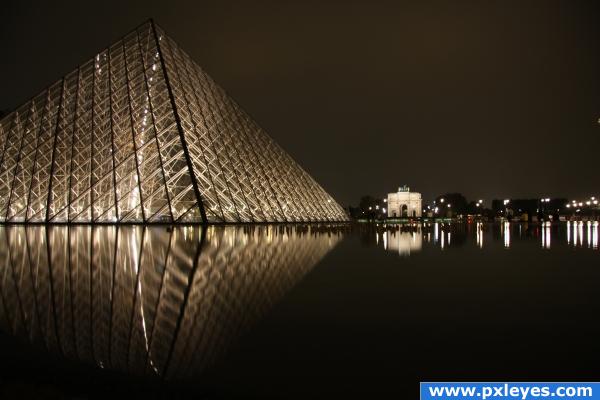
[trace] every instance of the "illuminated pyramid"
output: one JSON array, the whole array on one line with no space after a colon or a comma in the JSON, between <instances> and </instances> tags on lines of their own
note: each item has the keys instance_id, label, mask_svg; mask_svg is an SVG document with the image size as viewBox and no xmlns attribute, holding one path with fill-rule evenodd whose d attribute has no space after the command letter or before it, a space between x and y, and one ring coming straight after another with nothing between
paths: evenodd
<instances>
[{"instance_id":1,"label":"illuminated pyramid","mask_svg":"<svg viewBox=\"0 0 600 400\"><path fill-rule=\"evenodd\" d=\"M0 121L0 222L261 222L340 221L348 219L343 210L328 193L261 129L202 69L150 20L73 71Z\"/></svg>"}]
</instances>

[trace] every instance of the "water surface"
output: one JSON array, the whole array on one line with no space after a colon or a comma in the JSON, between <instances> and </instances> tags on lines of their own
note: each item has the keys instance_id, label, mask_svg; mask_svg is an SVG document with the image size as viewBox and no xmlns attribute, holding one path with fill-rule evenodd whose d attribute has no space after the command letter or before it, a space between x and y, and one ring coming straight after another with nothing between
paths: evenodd
<instances>
[{"instance_id":1,"label":"water surface","mask_svg":"<svg viewBox=\"0 0 600 400\"><path fill-rule=\"evenodd\" d=\"M2 395L51 393L52 397L101 397L117 393L130 397L168 395L203 397L326 397L348 395L416 395L419 380L571 380L600 378L597 314L600 308L600 279L597 222L546 225L504 224L347 225L214 227L72 226L0 226L0 328L3 332L0 343L4 356Z\"/></svg>"}]
</instances>

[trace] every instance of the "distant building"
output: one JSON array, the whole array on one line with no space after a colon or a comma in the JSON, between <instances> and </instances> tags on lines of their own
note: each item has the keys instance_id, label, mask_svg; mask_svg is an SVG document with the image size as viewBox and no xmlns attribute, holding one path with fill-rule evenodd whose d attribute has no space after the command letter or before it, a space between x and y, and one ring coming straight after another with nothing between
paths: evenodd
<instances>
[{"instance_id":1,"label":"distant building","mask_svg":"<svg viewBox=\"0 0 600 400\"><path fill-rule=\"evenodd\" d=\"M422 205L421 194L416 192L411 192L408 186L405 185L400 187L396 193L389 193L387 199L387 203L388 217L392 218L397 217L421 217Z\"/></svg>"}]
</instances>

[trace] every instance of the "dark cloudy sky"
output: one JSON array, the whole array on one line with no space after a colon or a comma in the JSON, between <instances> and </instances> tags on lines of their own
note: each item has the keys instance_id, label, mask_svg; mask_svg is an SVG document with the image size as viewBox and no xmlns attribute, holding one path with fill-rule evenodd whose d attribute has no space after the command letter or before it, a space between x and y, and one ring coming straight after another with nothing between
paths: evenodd
<instances>
[{"instance_id":1,"label":"dark cloudy sky","mask_svg":"<svg viewBox=\"0 0 600 400\"><path fill-rule=\"evenodd\" d=\"M0 109L14 108L149 17L153 18L342 204L356 203L361 194L382 195L405 183L428 197L450 191L459 191L471 198L600 195L597 158L600 148L600 8L592 1L396 1L392 2L260 1L229 2L125 1L25 1L3 2L0 12Z\"/></svg>"}]
</instances>

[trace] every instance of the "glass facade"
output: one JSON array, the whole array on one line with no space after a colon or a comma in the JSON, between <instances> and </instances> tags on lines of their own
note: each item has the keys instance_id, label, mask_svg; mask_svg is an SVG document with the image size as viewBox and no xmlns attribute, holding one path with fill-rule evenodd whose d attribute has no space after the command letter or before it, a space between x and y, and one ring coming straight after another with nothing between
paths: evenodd
<instances>
[{"instance_id":1,"label":"glass facade","mask_svg":"<svg viewBox=\"0 0 600 400\"><path fill-rule=\"evenodd\" d=\"M326 191L280 147L171 39L150 20L105 49L0 121L0 222L80 222L84 223L137 222L201 222L205 223L343 221L348 219L345 212Z\"/></svg>"}]
</instances>

